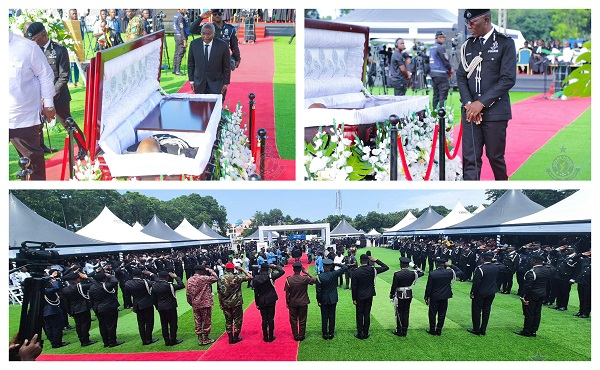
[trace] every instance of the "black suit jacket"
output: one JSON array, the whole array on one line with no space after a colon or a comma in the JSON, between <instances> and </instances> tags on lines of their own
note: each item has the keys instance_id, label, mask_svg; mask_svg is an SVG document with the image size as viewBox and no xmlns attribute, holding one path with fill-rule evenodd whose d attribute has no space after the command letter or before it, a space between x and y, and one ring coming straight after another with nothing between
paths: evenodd
<instances>
[{"instance_id":1,"label":"black suit jacket","mask_svg":"<svg viewBox=\"0 0 600 370\"><path fill-rule=\"evenodd\" d=\"M88 281L83 281L80 283L74 284L70 282L68 286L63 289L63 296L65 300L65 307L68 314L72 316L90 310L89 300L82 295L88 295L92 283Z\"/></svg>"},{"instance_id":2,"label":"black suit jacket","mask_svg":"<svg viewBox=\"0 0 600 370\"><path fill-rule=\"evenodd\" d=\"M231 68L230 63L230 55L228 45L224 42L215 38L213 39L209 57L208 66L206 66L204 52L204 41L200 38L191 42L188 57L188 80L194 83L193 89L195 93L200 94L208 93L215 94L220 94L223 85L229 85L230 81Z\"/></svg>"},{"instance_id":3,"label":"black suit jacket","mask_svg":"<svg viewBox=\"0 0 600 370\"><path fill-rule=\"evenodd\" d=\"M285 272L280 266L276 266L274 271L269 274L263 270L253 279L253 283L255 299L255 303L257 307L267 306L268 305L274 303L278 300L278 296L274 286L271 282L283 276Z\"/></svg>"},{"instance_id":4,"label":"black suit jacket","mask_svg":"<svg viewBox=\"0 0 600 370\"><path fill-rule=\"evenodd\" d=\"M463 106L469 101L480 101L485 107L482 111L482 117L484 121L504 121L512 118L509 94L509 90L513 87L516 81L516 50L514 41L509 37L494 30L482 48L479 40L472 37L467 39L463 55L461 50L461 61L464 56L467 66L471 63L473 58L481 54L482 59L481 66L481 81L480 94L476 90L476 71L467 79L467 73L463 67L463 63L459 63L457 74L457 83Z\"/></svg>"},{"instance_id":5,"label":"black suit jacket","mask_svg":"<svg viewBox=\"0 0 600 370\"><path fill-rule=\"evenodd\" d=\"M477 267L474 272L472 288L471 289L471 294L482 297L486 297L491 296L498 292L498 285L497 280L498 274L502 271L509 271L508 267L499 263L485 262Z\"/></svg>"},{"instance_id":6,"label":"black suit jacket","mask_svg":"<svg viewBox=\"0 0 600 370\"><path fill-rule=\"evenodd\" d=\"M54 104L57 105L64 104L71 101L71 96L68 88L68 84L70 75L70 63L67 49L63 46L51 40L44 53L51 68L54 74L54 85L55 89Z\"/></svg>"},{"instance_id":7,"label":"black suit jacket","mask_svg":"<svg viewBox=\"0 0 600 370\"><path fill-rule=\"evenodd\" d=\"M525 273L522 296L527 301L531 299L537 300L546 297L546 286L551 278L555 271L555 268L550 265L545 264L543 265L535 265L530 270Z\"/></svg>"},{"instance_id":8,"label":"black suit jacket","mask_svg":"<svg viewBox=\"0 0 600 370\"><path fill-rule=\"evenodd\" d=\"M94 312L101 313L112 311L116 311L120 305L117 296L117 291L118 282L117 277L111 276L106 278L106 282L97 282L90 287L89 294L92 304Z\"/></svg>"},{"instance_id":9,"label":"black suit jacket","mask_svg":"<svg viewBox=\"0 0 600 370\"><path fill-rule=\"evenodd\" d=\"M353 271L351 279L352 295L352 300L362 300L370 298L376 295L375 286L375 281L376 273L379 274L388 270L390 268L378 259L374 262L380 266L378 267L368 265L362 265Z\"/></svg>"},{"instance_id":10,"label":"black suit jacket","mask_svg":"<svg viewBox=\"0 0 600 370\"><path fill-rule=\"evenodd\" d=\"M125 289L132 295L133 299L133 306L134 310L143 309L153 306L154 303L154 299L152 295L152 288L156 281L151 281L144 279L138 278L134 278L125 282ZM155 276L157 275L152 275L155 280Z\"/></svg>"},{"instance_id":11,"label":"black suit jacket","mask_svg":"<svg viewBox=\"0 0 600 370\"><path fill-rule=\"evenodd\" d=\"M428 278L424 298L433 301L451 298L452 296L451 284L455 277L458 278L462 277L463 272L455 266L451 264L451 270L443 268L438 268L430 272Z\"/></svg>"},{"instance_id":12,"label":"black suit jacket","mask_svg":"<svg viewBox=\"0 0 600 370\"><path fill-rule=\"evenodd\" d=\"M177 307L177 301L176 296L173 295L173 292L185 288L181 278L177 276L173 279L175 279L176 284L166 281L160 280L155 283L152 288L152 294L154 298L154 302L156 307L158 311L173 309Z\"/></svg>"}]
</instances>

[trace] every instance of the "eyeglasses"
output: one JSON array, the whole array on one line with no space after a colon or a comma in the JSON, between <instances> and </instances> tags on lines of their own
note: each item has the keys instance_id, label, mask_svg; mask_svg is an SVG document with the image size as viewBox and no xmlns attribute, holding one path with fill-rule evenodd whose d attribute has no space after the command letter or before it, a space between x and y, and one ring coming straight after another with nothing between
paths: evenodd
<instances>
[{"instance_id":1,"label":"eyeglasses","mask_svg":"<svg viewBox=\"0 0 600 370\"><path fill-rule=\"evenodd\" d=\"M214 16L221 16L224 14L221 12L216 12L212 13Z\"/></svg>"}]
</instances>

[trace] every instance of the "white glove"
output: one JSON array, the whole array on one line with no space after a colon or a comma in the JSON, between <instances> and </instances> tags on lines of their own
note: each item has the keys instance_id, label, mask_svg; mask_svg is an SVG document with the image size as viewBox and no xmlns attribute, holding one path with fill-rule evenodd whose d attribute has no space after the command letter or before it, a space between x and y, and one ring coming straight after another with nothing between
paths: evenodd
<instances>
[{"instance_id":1,"label":"white glove","mask_svg":"<svg viewBox=\"0 0 600 370\"><path fill-rule=\"evenodd\" d=\"M414 268L414 266L415 266L413 262L409 262L409 267Z\"/></svg>"}]
</instances>

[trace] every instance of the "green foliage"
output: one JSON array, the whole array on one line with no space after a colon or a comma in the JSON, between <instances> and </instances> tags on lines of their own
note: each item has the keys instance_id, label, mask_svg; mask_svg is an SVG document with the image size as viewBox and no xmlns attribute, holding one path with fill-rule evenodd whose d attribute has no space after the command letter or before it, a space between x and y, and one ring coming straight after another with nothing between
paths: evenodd
<instances>
[{"instance_id":1,"label":"green foliage","mask_svg":"<svg viewBox=\"0 0 600 370\"><path fill-rule=\"evenodd\" d=\"M567 39L586 39L591 37L591 9L509 9L507 13L507 28L519 30L528 41L533 40L541 39L545 40L556 39L562 40ZM498 18L498 11L492 8L492 21L496 23Z\"/></svg>"},{"instance_id":2,"label":"green foliage","mask_svg":"<svg viewBox=\"0 0 600 370\"><path fill-rule=\"evenodd\" d=\"M592 70L591 65L592 61L591 44L591 40L584 43L583 47L589 50L583 53L582 53L576 58L575 63L584 63L583 65L573 70L569 76L563 81L563 85L565 85L564 90L565 95L572 97L591 97L592 77Z\"/></svg>"},{"instance_id":3,"label":"green foliage","mask_svg":"<svg viewBox=\"0 0 600 370\"><path fill-rule=\"evenodd\" d=\"M21 15L17 16L9 17L9 27L14 33L23 36L23 25L28 22L42 22L46 28L48 35L50 39L56 41L64 46L73 53L74 51L74 45L77 43L73 38L71 34L67 31L62 20L47 9L21 9Z\"/></svg>"}]
</instances>

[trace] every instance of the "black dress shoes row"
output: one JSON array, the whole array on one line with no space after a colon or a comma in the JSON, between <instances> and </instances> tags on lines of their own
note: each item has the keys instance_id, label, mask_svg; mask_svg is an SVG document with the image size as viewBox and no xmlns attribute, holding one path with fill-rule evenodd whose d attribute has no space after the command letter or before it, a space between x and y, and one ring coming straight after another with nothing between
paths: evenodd
<instances>
[{"instance_id":1,"label":"black dress shoes row","mask_svg":"<svg viewBox=\"0 0 600 370\"><path fill-rule=\"evenodd\" d=\"M147 342L143 342L143 345L149 345L157 342L160 340L157 338L152 338L151 340Z\"/></svg>"},{"instance_id":2,"label":"black dress shoes row","mask_svg":"<svg viewBox=\"0 0 600 370\"><path fill-rule=\"evenodd\" d=\"M88 340L87 342L81 343L81 346L84 347L95 344L96 343L98 342L95 340Z\"/></svg>"},{"instance_id":3,"label":"black dress shoes row","mask_svg":"<svg viewBox=\"0 0 600 370\"><path fill-rule=\"evenodd\" d=\"M366 339L367 339L371 336L368 334L365 335L361 333L355 333L354 336L355 338L363 340Z\"/></svg>"},{"instance_id":4,"label":"black dress shoes row","mask_svg":"<svg viewBox=\"0 0 600 370\"><path fill-rule=\"evenodd\" d=\"M69 342L61 342L60 344L52 345L52 348L60 348L66 346L70 344Z\"/></svg>"},{"instance_id":5,"label":"black dress shoes row","mask_svg":"<svg viewBox=\"0 0 600 370\"><path fill-rule=\"evenodd\" d=\"M332 333L326 333L322 335L322 338L326 340L330 340L334 338L334 334Z\"/></svg>"},{"instance_id":6,"label":"black dress shoes row","mask_svg":"<svg viewBox=\"0 0 600 370\"><path fill-rule=\"evenodd\" d=\"M537 335L534 333L530 333L523 331L515 331L514 334L515 334L526 337L534 337Z\"/></svg>"},{"instance_id":7,"label":"black dress shoes row","mask_svg":"<svg viewBox=\"0 0 600 370\"><path fill-rule=\"evenodd\" d=\"M111 348L119 346L125 343L124 341L116 341L113 343L111 343L107 346Z\"/></svg>"}]
</instances>

